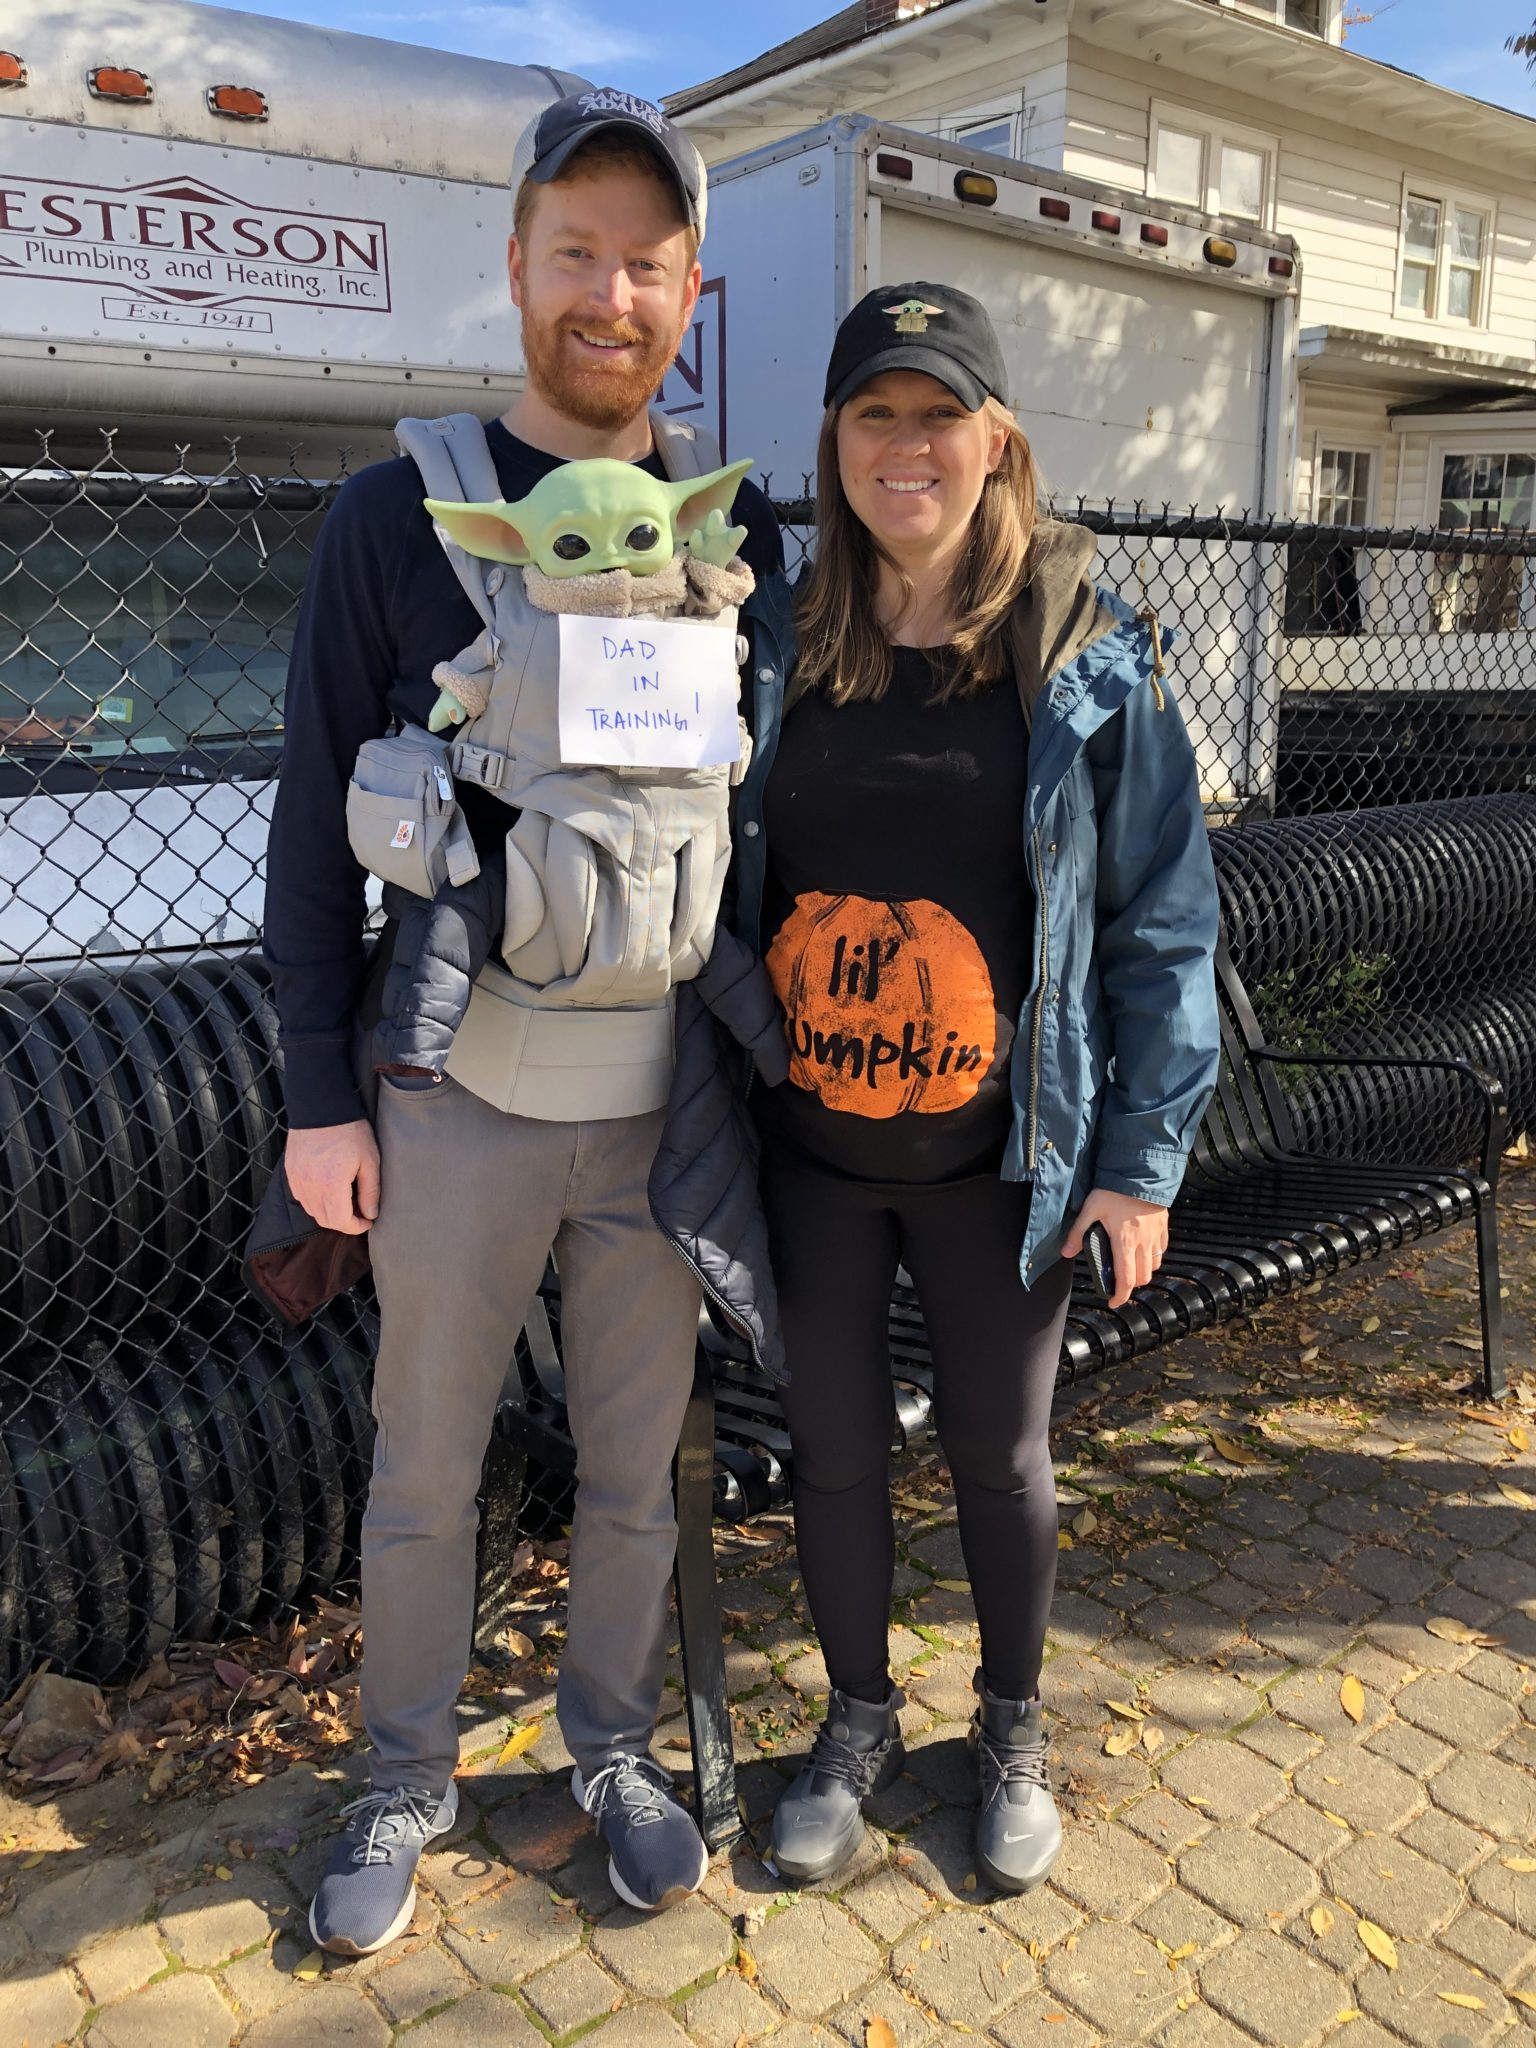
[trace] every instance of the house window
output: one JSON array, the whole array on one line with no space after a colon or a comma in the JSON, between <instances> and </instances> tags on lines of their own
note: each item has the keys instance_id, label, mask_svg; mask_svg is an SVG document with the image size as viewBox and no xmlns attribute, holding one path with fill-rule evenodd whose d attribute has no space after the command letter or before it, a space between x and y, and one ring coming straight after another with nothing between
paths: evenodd
<instances>
[{"instance_id":1,"label":"house window","mask_svg":"<svg viewBox=\"0 0 1536 2048\"><path fill-rule=\"evenodd\" d=\"M1536 522L1536 453L1454 451L1442 456L1438 525L1443 529L1482 531L1529 527ZM1466 554L1451 551L1435 555L1431 597L1431 628L1441 633L1506 631L1519 624L1524 564L1519 557Z\"/></svg>"},{"instance_id":2,"label":"house window","mask_svg":"<svg viewBox=\"0 0 1536 2048\"><path fill-rule=\"evenodd\" d=\"M1238 11L1260 15L1294 30L1321 38L1326 35L1328 23L1328 0L1237 0Z\"/></svg>"},{"instance_id":3,"label":"house window","mask_svg":"<svg viewBox=\"0 0 1536 2048\"><path fill-rule=\"evenodd\" d=\"M1490 239L1489 211L1440 195L1411 191L1406 195L1402 239L1402 257L1399 310L1416 317L1479 325L1483 315L1486 257Z\"/></svg>"},{"instance_id":4,"label":"house window","mask_svg":"<svg viewBox=\"0 0 1536 2048\"><path fill-rule=\"evenodd\" d=\"M1016 147L1017 115L957 127L954 139L968 148L1011 157L1017 154Z\"/></svg>"},{"instance_id":5,"label":"house window","mask_svg":"<svg viewBox=\"0 0 1536 2048\"><path fill-rule=\"evenodd\" d=\"M1438 526L1445 529L1527 528L1536 522L1533 491L1536 487L1536 455L1525 453L1452 453L1443 456Z\"/></svg>"},{"instance_id":6,"label":"house window","mask_svg":"<svg viewBox=\"0 0 1536 2048\"><path fill-rule=\"evenodd\" d=\"M1239 220L1267 226L1272 211L1277 144L1274 139L1202 120L1183 109L1160 110L1154 106L1149 180L1155 196Z\"/></svg>"},{"instance_id":7,"label":"house window","mask_svg":"<svg viewBox=\"0 0 1536 2048\"><path fill-rule=\"evenodd\" d=\"M1372 502L1372 457L1369 451L1321 447L1318 451L1313 496L1314 531L1289 543L1284 628L1293 635L1357 635L1364 625L1358 550L1328 535L1328 527L1359 527L1369 524Z\"/></svg>"}]
</instances>

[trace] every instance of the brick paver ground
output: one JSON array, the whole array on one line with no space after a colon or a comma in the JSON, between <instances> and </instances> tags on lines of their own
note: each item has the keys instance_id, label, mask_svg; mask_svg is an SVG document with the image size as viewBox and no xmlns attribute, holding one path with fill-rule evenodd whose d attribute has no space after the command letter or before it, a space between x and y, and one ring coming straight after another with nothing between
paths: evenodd
<instances>
[{"instance_id":1,"label":"brick paver ground","mask_svg":"<svg viewBox=\"0 0 1536 2048\"><path fill-rule=\"evenodd\" d=\"M702 1896L657 1922L617 1902L585 1821L570 1801L556 1731L502 1765L508 1727L551 1711L547 1685L466 1709L460 1831L427 1861L411 1934L384 1958L332 1970L310 1951L303 1915L331 1822L361 1767L299 1768L223 1799L146 1801L137 1777L114 1778L51 1803L0 1809L0 2045L99 2048L523 2048L590 2040L615 2048L991 2043L1076 2048L1421 2044L1436 2048L1524 2038L1536 2017L1536 1171L1511 1174L1505 1212L1513 1397L1499 1425L1480 1418L1469 1247L1444 1249L1202 1340L1063 1399L1054 1442L1066 1533L1044 1682L1067 1846L1053 1880L1023 1900L992 1895L971 1863L972 1774L963 1741L975 1644L943 1471L931 1456L900 1468L899 1667L908 1692L909 1772L878 1800L866 1847L832 1886L793 1893L747 1844L713 1864ZM720 1537L743 1810L759 1842L778 1787L808 1741L826 1678L808 1631L784 1519ZM686 1778L686 1722L671 1713L657 1752Z\"/></svg>"}]
</instances>

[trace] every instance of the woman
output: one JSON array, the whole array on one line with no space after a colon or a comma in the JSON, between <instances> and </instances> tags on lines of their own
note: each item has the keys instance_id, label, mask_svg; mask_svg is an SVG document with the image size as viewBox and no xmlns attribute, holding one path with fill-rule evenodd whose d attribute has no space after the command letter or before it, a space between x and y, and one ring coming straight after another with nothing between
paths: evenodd
<instances>
[{"instance_id":1,"label":"woman","mask_svg":"<svg viewBox=\"0 0 1536 2048\"><path fill-rule=\"evenodd\" d=\"M862 1835L861 1800L900 1772L899 1694L886 1669L894 1544L887 1472L894 1423L885 1318L898 1262L916 1281L933 1350L936 1426L950 1467L982 1646L972 1738L980 1772L977 1866L996 1887L1023 1891L1042 1880L1060 1851L1061 1826L1048 1788L1038 1683L1057 1556L1057 1514L1046 1430L1075 1257L1090 1223L1102 1223L1113 1246L1113 1306L1153 1275L1167 1242L1166 1214L1215 1076L1218 1045L1213 973L1218 911L1191 747L1164 681L1156 624L1093 588L1089 534L1038 518L1031 450L1006 405L1006 370L985 310L965 293L921 281L872 292L839 327L829 368L819 457L818 552L793 607L798 656L779 708L773 701L792 649L757 666L758 742L738 821L740 929L764 953L788 1021L790 1080L751 1097L763 1146L762 1186L785 1345L797 1544L806 1594L832 1683L827 1720L774 1817L773 1856L785 1874L808 1880L839 1869Z\"/></svg>"}]
</instances>

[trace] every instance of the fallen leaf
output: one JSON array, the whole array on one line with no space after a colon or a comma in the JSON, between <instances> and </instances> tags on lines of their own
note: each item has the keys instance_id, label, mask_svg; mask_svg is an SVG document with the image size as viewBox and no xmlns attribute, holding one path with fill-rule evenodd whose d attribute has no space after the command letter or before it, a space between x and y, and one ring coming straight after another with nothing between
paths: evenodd
<instances>
[{"instance_id":1,"label":"fallen leaf","mask_svg":"<svg viewBox=\"0 0 1536 2048\"><path fill-rule=\"evenodd\" d=\"M744 1982L751 1984L757 1981L759 1974L759 1966L754 1956L743 1947L737 1957L737 1972Z\"/></svg>"},{"instance_id":2,"label":"fallen leaf","mask_svg":"<svg viewBox=\"0 0 1536 2048\"><path fill-rule=\"evenodd\" d=\"M251 1684L255 1675L239 1664L227 1659L215 1658L213 1664L214 1672L224 1684L238 1691Z\"/></svg>"},{"instance_id":3,"label":"fallen leaf","mask_svg":"<svg viewBox=\"0 0 1536 2048\"><path fill-rule=\"evenodd\" d=\"M1332 1929L1335 1923L1334 1915L1326 1905L1319 1904L1312 1909L1309 1919L1312 1930L1319 1938L1325 1937Z\"/></svg>"},{"instance_id":4,"label":"fallen leaf","mask_svg":"<svg viewBox=\"0 0 1536 2048\"><path fill-rule=\"evenodd\" d=\"M534 1654L534 1644L528 1636L515 1628L509 1628L503 1632L502 1640L512 1659L520 1661Z\"/></svg>"},{"instance_id":5,"label":"fallen leaf","mask_svg":"<svg viewBox=\"0 0 1536 2048\"><path fill-rule=\"evenodd\" d=\"M1425 1625L1428 1632L1439 1638L1465 1645L1480 1642L1481 1632L1456 1618L1445 1616L1435 1616L1428 1620Z\"/></svg>"},{"instance_id":6,"label":"fallen leaf","mask_svg":"<svg viewBox=\"0 0 1536 2048\"><path fill-rule=\"evenodd\" d=\"M1350 1824L1336 1813L1330 1810L1322 1809L1323 1817L1332 1824L1347 1831Z\"/></svg>"},{"instance_id":7,"label":"fallen leaf","mask_svg":"<svg viewBox=\"0 0 1536 2048\"><path fill-rule=\"evenodd\" d=\"M883 2016L874 2015L864 2018L864 2048L898 2048L897 2038L888 2021Z\"/></svg>"},{"instance_id":8,"label":"fallen leaf","mask_svg":"<svg viewBox=\"0 0 1536 2048\"><path fill-rule=\"evenodd\" d=\"M1179 1962L1194 1954L1197 1948L1197 1942L1190 1941L1170 1951L1167 1960L1171 1969L1176 1967Z\"/></svg>"},{"instance_id":9,"label":"fallen leaf","mask_svg":"<svg viewBox=\"0 0 1536 2048\"><path fill-rule=\"evenodd\" d=\"M1307 1346L1300 1351L1298 1362L1302 1365L1310 1364L1316 1360L1320 1352L1320 1346L1314 1343Z\"/></svg>"},{"instance_id":10,"label":"fallen leaf","mask_svg":"<svg viewBox=\"0 0 1536 2048\"><path fill-rule=\"evenodd\" d=\"M1345 2023L1358 2019L1362 2016L1359 2008L1348 2008L1340 2011L1336 2016L1336 2023Z\"/></svg>"},{"instance_id":11,"label":"fallen leaf","mask_svg":"<svg viewBox=\"0 0 1536 2048\"><path fill-rule=\"evenodd\" d=\"M1437 1991L1436 1996L1444 2002L1470 2010L1484 2010L1484 2000L1472 1994L1442 1991Z\"/></svg>"},{"instance_id":12,"label":"fallen leaf","mask_svg":"<svg viewBox=\"0 0 1536 2048\"><path fill-rule=\"evenodd\" d=\"M919 1942L919 1949L921 1953L926 1953L932 1948L932 1935L924 1935Z\"/></svg>"},{"instance_id":13,"label":"fallen leaf","mask_svg":"<svg viewBox=\"0 0 1536 2048\"><path fill-rule=\"evenodd\" d=\"M1376 1315L1368 1315L1362 1322L1360 1326L1362 1334L1369 1335L1374 1334L1381 1326L1381 1318Z\"/></svg>"},{"instance_id":14,"label":"fallen leaf","mask_svg":"<svg viewBox=\"0 0 1536 2048\"><path fill-rule=\"evenodd\" d=\"M22 1859L20 1866L21 1870L29 1870L38 1866L44 1861L45 1852L40 1850L32 1852Z\"/></svg>"},{"instance_id":15,"label":"fallen leaf","mask_svg":"<svg viewBox=\"0 0 1536 2048\"><path fill-rule=\"evenodd\" d=\"M1110 1699L1105 1704L1111 1712L1122 1718L1139 1722L1144 1719L1143 1711L1131 1703Z\"/></svg>"},{"instance_id":16,"label":"fallen leaf","mask_svg":"<svg viewBox=\"0 0 1536 2048\"><path fill-rule=\"evenodd\" d=\"M318 1980L324 1972L324 1963L322 1951L316 1949L307 1954L295 1968L293 1974L298 1981L308 1982Z\"/></svg>"},{"instance_id":17,"label":"fallen leaf","mask_svg":"<svg viewBox=\"0 0 1536 2048\"><path fill-rule=\"evenodd\" d=\"M1141 1741L1144 1751L1149 1755L1155 1754L1162 1746L1165 1738L1163 1732L1159 1727L1150 1724L1142 1726Z\"/></svg>"},{"instance_id":18,"label":"fallen leaf","mask_svg":"<svg viewBox=\"0 0 1536 2048\"><path fill-rule=\"evenodd\" d=\"M1398 1961L1395 1945L1391 1937L1381 1927L1362 1917L1356 1923L1357 1935L1370 1954L1387 1968L1395 1971Z\"/></svg>"},{"instance_id":19,"label":"fallen leaf","mask_svg":"<svg viewBox=\"0 0 1536 2048\"><path fill-rule=\"evenodd\" d=\"M1502 1430L1506 1425L1506 1417L1496 1412L1480 1409L1464 1408L1459 1411L1464 1419L1486 1424Z\"/></svg>"},{"instance_id":20,"label":"fallen leaf","mask_svg":"<svg viewBox=\"0 0 1536 2048\"><path fill-rule=\"evenodd\" d=\"M1529 2009L1536 2010L1536 1995L1522 1990L1512 1990L1507 1995Z\"/></svg>"},{"instance_id":21,"label":"fallen leaf","mask_svg":"<svg viewBox=\"0 0 1536 2048\"><path fill-rule=\"evenodd\" d=\"M962 1890L969 1892L975 1892L978 1882L976 1874L972 1872L967 1874L962 1882Z\"/></svg>"},{"instance_id":22,"label":"fallen leaf","mask_svg":"<svg viewBox=\"0 0 1536 2048\"><path fill-rule=\"evenodd\" d=\"M233 1872L229 1866L222 1864L216 1867L215 1875L218 1880L226 1882L232 1880Z\"/></svg>"},{"instance_id":23,"label":"fallen leaf","mask_svg":"<svg viewBox=\"0 0 1536 2048\"><path fill-rule=\"evenodd\" d=\"M1527 1431L1521 1425L1514 1425L1507 1431L1507 1441L1515 1451L1523 1454L1531 1449L1531 1440Z\"/></svg>"},{"instance_id":24,"label":"fallen leaf","mask_svg":"<svg viewBox=\"0 0 1536 2048\"><path fill-rule=\"evenodd\" d=\"M1340 1705L1350 1720L1358 1725L1363 1718L1365 1707L1364 1687L1358 1677L1349 1674L1342 1682L1339 1694Z\"/></svg>"},{"instance_id":25,"label":"fallen leaf","mask_svg":"<svg viewBox=\"0 0 1536 2048\"><path fill-rule=\"evenodd\" d=\"M1516 1506L1527 1510L1536 1509L1536 1498L1523 1489L1501 1481L1497 1483L1499 1492Z\"/></svg>"},{"instance_id":26,"label":"fallen leaf","mask_svg":"<svg viewBox=\"0 0 1536 2048\"><path fill-rule=\"evenodd\" d=\"M147 1783L147 1794L155 1798L168 1789L176 1774L177 1762L174 1756L167 1754L159 1758L151 1769Z\"/></svg>"},{"instance_id":27,"label":"fallen leaf","mask_svg":"<svg viewBox=\"0 0 1536 2048\"><path fill-rule=\"evenodd\" d=\"M1140 1730L1136 1727L1127 1727L1114 1730L1107 1736L1103 1745L1103 1754L1114 1757L1125 1756L1140 1741Z\"/></svg>"},{"instance_id":28,"label":"fallen leaf","mask_svg":"<svg viewBox=\"0 0 1536 2048\"><path fill-rule=\"evenodd\" d=\"M542 1723L532 1722L514 1731L503 1746L498 1756L498 1765L503 1765L522 1755L536 1744L542 1733Z\"/></svg>"},{"instance_id":29,"label":"fallen leaf","mask_svg":"<svg viewBox=\"0 0 1536 2048\"><path fill-rule=\"evenodd\" d=\"M936 1587L941 1590L962 1593L970 1592L970 1582L966 1579L939 1579L934 1582Z\"/></svg>"},{"instance_id":30,"label":"fallen leaf","mask_svg":"<svg viewBox=\"0 0 1536 2048\"><path fill-rule=\"evenodd\" d=\"M1061 1527L1058 1531L1057 1544L1058 1550L1069 1550L1074 1547L1074 1540L1069 1530Z\"/></svg>"},{"instance_id":31,"label":"fallen leaf","mask_svg":"<svg viewBox=\"0 0 1536 2048\"><path fill-rule=\"evenodd\" d=\"M1519 1874L1530 1874L1536 1871L1536 1859L1517 1856L1513 1857L1500 1857L1503 1866Z\"/></svg>"},{"instance_id":32,"label":"fallen leaf","mask_svg":"<svg viewBox=\"0 0 1536 2048\"><path fill-rule=\"evenodd\" d=\"M1231 1462L1241 1465L1249 1465L1262 1462L1261 1454L1254 1452L1231 1437L1212 1431L1209 1441L1222 1457Z\"/></svg>"}]
</instances>

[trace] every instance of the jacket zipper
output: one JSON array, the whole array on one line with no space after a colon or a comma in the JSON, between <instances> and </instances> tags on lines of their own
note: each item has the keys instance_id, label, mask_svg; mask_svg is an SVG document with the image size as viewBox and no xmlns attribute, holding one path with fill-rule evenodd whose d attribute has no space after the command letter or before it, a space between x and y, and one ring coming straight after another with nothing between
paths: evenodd
<instances>
[{"instance_id":1,"label":"jacket zipper","mask_svg":"<svg viewBox=\"0 0 1536 2048\"><path fill-rule=\"evenodd\" d=\"M1041 921L1041 937L1039 963L1039 985L1035 1006L1030 1057L1029 1097L1027 1115L1027 1167L1032 1171L1036 1168L1038 1152L1038 1097L1041 1074L1044 1007L1046 999L1049 942L1048 907L1040 845L1040 831L1037 825L1032 835L1036 872L1036 889Z\"/></svg>"}]
</instances>

